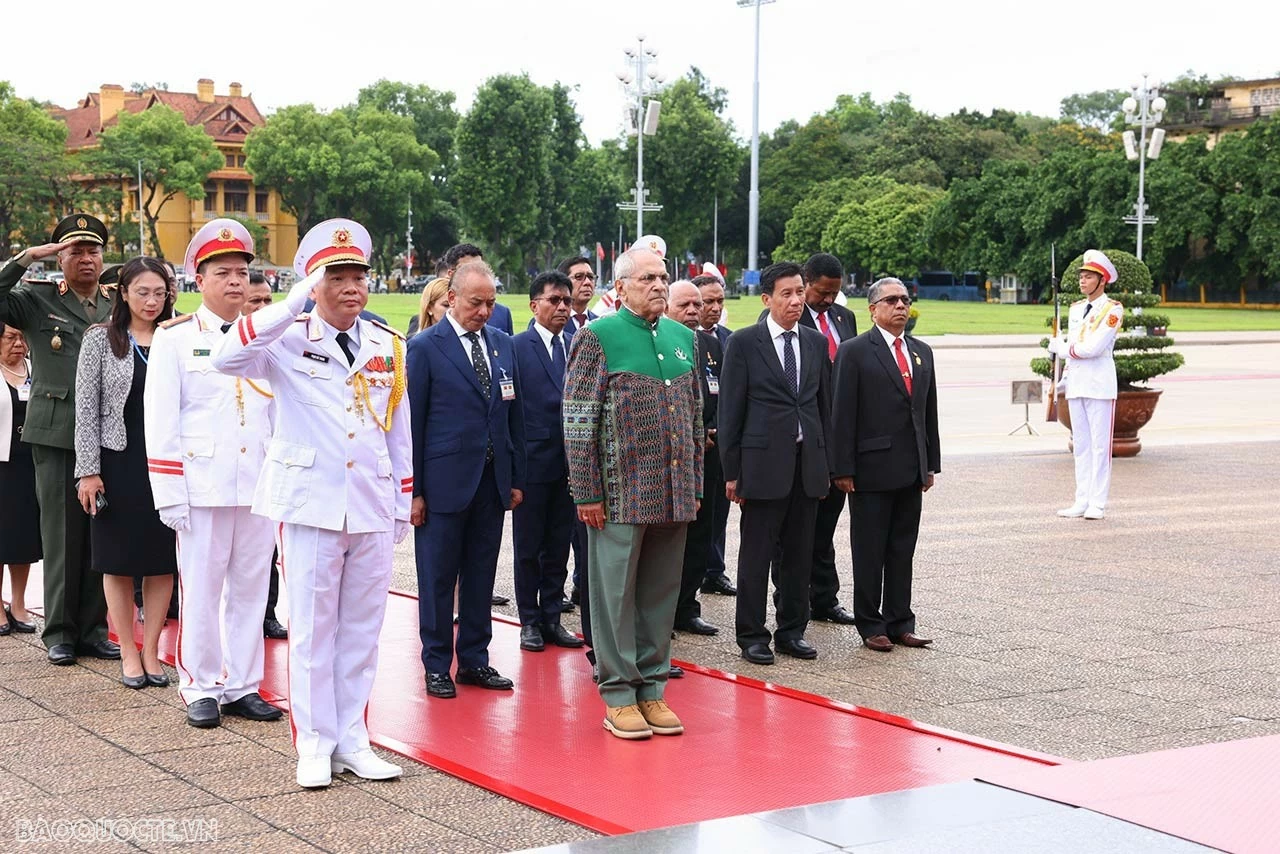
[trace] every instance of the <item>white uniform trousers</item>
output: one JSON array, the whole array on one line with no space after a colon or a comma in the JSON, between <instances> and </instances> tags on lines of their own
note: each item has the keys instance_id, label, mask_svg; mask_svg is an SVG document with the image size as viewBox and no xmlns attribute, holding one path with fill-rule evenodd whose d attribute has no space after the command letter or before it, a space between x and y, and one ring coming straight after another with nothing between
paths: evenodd
<instances>
[{"instance_id":1,"label":"white uniform trousers","mask_svg":"<svg viewBox=\"0 0 1280 854\"><path fill-rule=\"evenodd\" d=\"M188 705L201 698L213 698L225 705L257 691L264 674L264 644L262 626L270 578L270 559L273 542L273 523L268 519L252 514L248 506L232 507L190 507L190 530L178 533L181 595L177 662L182 700Z\"/></svg>"},{"instance_id":2,"label":"white uniform trousers","mask_svg":"<svg viewBox=\"0 0 1280 854\"><path fill-rule=\"evenodd\" d=\"M1112 399L1072 398L1068 400L1072 429L1076 485L1075 507L1105 510L1108 498L1112 466L1112 436L1116 400Z\"/></svg>"},{"instance_id":3,"label":"white uniform trousers","mask_svg":"<svg viewBox=\"0 0 1280 854\"><path fill-rule=\"evenodd\" d=\"M391 579L394 543L392 531L356 534L282 522L280 554L282 576L287 588L289 611L289 670L290 718L295 748L300 757L351 753L370 748L365 715L376 672L378 646Z\"/></svg>"}]
</instances>

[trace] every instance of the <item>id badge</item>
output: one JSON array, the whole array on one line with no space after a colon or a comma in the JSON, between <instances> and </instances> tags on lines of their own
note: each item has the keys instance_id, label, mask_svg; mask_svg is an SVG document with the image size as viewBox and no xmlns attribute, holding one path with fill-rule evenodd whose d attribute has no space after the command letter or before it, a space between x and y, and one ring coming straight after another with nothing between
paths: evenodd
<instances>
[{"instance_id":1,"label":"id badge","mask_svg":"<svg viewBox=\"0 0 1280 854\"><path fill-rule=\"evenodd\" d=\"M501 379L500 382L501 399L504 401L511 401L516 399L514 381L511 379Z\"/></svg>"},{"instance_id":2,"label":"id badge","mask_svg":"<svg viewBox=\"0 0 1280 854\"><path fill-rule=\"evenodd\" d=\"M720 387L718 378L708 374L707 381L708 391L710 395L718 396Z\"/></svg>"},{"instance_id":3,"label":"id badge","mask_svg":"<svg viewBox=\"0 0 1280 854\"><path fill-rule=\"evenodd\" d=\"M16 388L18 400L23 402L27 402L30 400L31 392L31 382L29 378L20 386Z\"/></svg>"}]
</instances>

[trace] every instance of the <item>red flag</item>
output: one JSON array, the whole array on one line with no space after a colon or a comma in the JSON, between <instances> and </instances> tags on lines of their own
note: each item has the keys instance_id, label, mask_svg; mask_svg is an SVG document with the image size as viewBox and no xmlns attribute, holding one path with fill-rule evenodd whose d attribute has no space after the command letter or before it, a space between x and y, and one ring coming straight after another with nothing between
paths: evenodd
<instances>
[{"instance_id":1,"label":"red flag","mask_svg":"<svg viewBox=\"0 0 1280 854\"><path fill-rule=\"evenodd\" d=\"M605 253L602 244L599 242L597 242L596 247L596 256L598 260L603 260L605 257Z\"/></svg>"}]
</instances>

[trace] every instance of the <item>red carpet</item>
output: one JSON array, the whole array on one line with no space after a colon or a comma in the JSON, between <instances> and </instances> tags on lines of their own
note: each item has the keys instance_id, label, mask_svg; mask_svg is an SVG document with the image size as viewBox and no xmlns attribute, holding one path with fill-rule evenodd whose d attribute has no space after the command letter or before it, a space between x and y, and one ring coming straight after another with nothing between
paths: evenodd
<instances>
[{"instance_id":1,"label":"red carpet","mask_svg":"<svg viewBox=\"0 0 1280 854\"><path fill-rule=\"evenodd\" d=\"M985 782L1090 810L1235 854L1274 852L1280 848L1280 736L1271 736L1045 768L1006 769L977 775Z\"/></svg>"},{"instance_id":2,"label":"red carpet","mask_svg":"<svg viewBox=\"0 0 1280 854\"><path fill-rule=\"evenodd\" d=\"M541 810L607 835L984 777L1006 779L1061 761L782 687L685 663L687 677L670 683L666 698L685 723L686 734L630 743L612 737L600 726L604 710L582 651L551 647L541 654L518 650L518 626L495 616L490 663L516 682L515 692L493 692L461 685L456 700L429 699L425 694L417 626L417 599L406 594L392 593L381 638L379 668L368 720L375 744ZM268 641L263 696L287 708L287 641ZM171 620L162 639L162 656L172 663L177 631ZM39 572L33 571L29 589L38 601Z\"/></svg>"}]
</instances>

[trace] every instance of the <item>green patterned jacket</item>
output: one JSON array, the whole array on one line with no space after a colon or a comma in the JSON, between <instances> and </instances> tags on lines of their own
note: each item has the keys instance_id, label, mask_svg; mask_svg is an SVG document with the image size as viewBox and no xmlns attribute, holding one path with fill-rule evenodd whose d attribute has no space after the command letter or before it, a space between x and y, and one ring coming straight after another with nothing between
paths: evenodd
<instances>
[{"instance_id":1,"label":"green patterned jacket","mask_svg":"<svg viewBox=\"0 0 1280 854\"><path fill-rule=\"evenodd\" d=\"M564 394L563 417L570 489L576 504L605 502L605 521L617 524L656 524L694 521L702 492L704 440L701 393L695 366L699 363L694 332L665 316L652 325L623 307L617 313L595 321L574 335Z\"/></svg>"}]
</instances>

